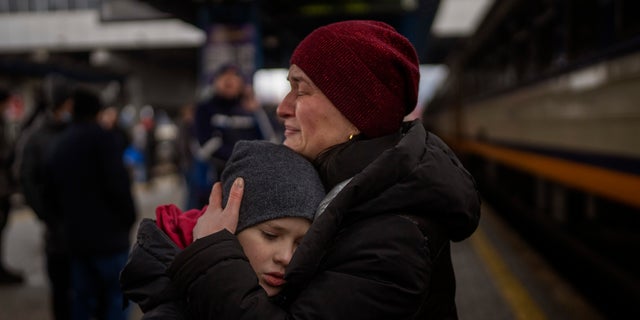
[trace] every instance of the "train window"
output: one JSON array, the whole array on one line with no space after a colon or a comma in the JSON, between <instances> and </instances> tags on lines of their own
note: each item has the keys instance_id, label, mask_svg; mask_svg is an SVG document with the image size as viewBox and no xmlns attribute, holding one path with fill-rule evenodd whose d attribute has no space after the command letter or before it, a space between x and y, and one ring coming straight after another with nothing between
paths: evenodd
<instances>
[{"instance_id":1,"label":"train window","mask_svg":"<svg viewBox=\"0 0 640 320\"><path fill-rule=\"evenodd\" d=\"M638 19L638 12L640 12L640 1L634 0L619 0L616 9L616 23L617 31L620 37L620 40L632 39L640 34L640 19Z\"/></svg>"},{"instance_id":2,"label":"train window","mask_svg":"<svg viewBox=\"0 0 640 320\"><path fill-rule=\"evenodd\" d=\"M548 0L546 1L524 1L497 15L489 14L493 27L484 34L480 33L467 43L473 43L466 49L462 47L459 63L464 72L457 77L460 83L451 87L465 93L465 99L471 100L502 92L564 73L588 64L622 53L622 49L639 46L640 24L637 14L640 10L640 0L572 0L560 1Z\"/></svg>"},{"instance_id":3,"label":"train window","mask_svg":"<svg viewBox=\"0 0 640 320\"><path fill-rule=\"evenodd\" d=\"M593 56L612 44L615 39L614 8L615 1L610 0L572 0L569 5L568 28L570 44L569 57L572 61L587 57Z\"/></svg>"}]
</instances>

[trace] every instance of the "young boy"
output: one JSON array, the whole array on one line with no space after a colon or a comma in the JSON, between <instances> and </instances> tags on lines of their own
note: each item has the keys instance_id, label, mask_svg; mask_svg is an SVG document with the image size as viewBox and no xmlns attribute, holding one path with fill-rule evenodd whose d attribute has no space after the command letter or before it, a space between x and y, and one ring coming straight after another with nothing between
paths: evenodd
<instances>
[{"instance_id":1,"label":"young boy","mask_svg":"<svg viewBox=\"0 0 640 320\"><path fill-rule=\"evenodd\" d=\"M246 256L257 277L257 282L270 297L275 296L283 287L285 270L297 245L308 229L318 206L325 195L324 188L312 164L287 147L263 141L240 141L236 145L222 175L225 204L230 188L237 177L251 178L245 185L236 234ZM136 243L121 274L120 282L126 298L137 303L145 314L144 319L157 318L183 318L186 313L180 300L172 291L165 271L171 264L177 253L193 242L192 231L198 218L206 209L181 212L174 204L157 207L156 220L144 219L140 224ZM193 266L193 272L199 272L200 266Z\"/></svg>"}]
</instances>

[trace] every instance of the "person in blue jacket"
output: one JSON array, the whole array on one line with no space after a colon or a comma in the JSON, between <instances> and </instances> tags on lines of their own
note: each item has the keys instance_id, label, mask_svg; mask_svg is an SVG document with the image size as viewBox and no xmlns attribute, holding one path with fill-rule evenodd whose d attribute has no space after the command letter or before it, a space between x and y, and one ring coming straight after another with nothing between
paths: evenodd
<instances>
[{"instance_id":1,"label":"person in blue jacket","mask_svg":"<svg viewBox=\"0 0 640 320\"><path fill-rule=\"evenodd\" d=\"M190 180L191 184L189 190L190 194L196 201L196 208L205 205L214 182L218 180L231 153L236 142L243 140L272 140L270 134L274 130L262 118L264 111L252 105L251 97L246 94L248 86L238 65L228 63L221 66L213 76L212 89L212 96L196 105L195 112L194 130L197 141L197 146L193 152L193 174L195 178Z\"/></svg>"}]
</instances>

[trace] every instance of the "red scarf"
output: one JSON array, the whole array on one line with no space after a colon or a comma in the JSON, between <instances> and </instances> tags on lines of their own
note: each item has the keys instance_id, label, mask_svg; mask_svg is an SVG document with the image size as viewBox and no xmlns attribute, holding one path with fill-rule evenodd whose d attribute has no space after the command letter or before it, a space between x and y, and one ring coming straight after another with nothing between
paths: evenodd
<instances>
[{"instance_id":1,"label":"red scarf","mask_svg":"<svg viewBox=\"0 0 640 320\"><path fill-rule=\"evenodd\" d=\"M167 234L176 245L183 249L193 242L193 230L199 217L206 211L207 207L206 205L201 209L193 209L183 212L173 204L157 206L156 211L156 223L159 228Z\"/></svg>"}]
</instances>

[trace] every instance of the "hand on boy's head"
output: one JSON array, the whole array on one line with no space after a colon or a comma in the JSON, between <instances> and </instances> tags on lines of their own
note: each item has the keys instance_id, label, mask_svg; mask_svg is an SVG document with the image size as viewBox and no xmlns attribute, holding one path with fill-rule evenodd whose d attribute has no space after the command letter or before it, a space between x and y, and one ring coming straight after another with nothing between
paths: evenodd
<instances>
[{"instance_id":1,"label":"hand on boy's head","mask_svg":"<svg viewBox=\"0 0 640 320\"><path fill-rule=\"evenodd\" d=\"M238 223L239 211L244 189L244 182L242 178L238 178L234 183L229 196L227 203L224 209L222 207L222 187L220 182L215 183L212 189L209 199L209 204L204 214L198 220L193 230L193 237L194 241L225 229L234 234Z\"/></svg>"}]
</instances>

